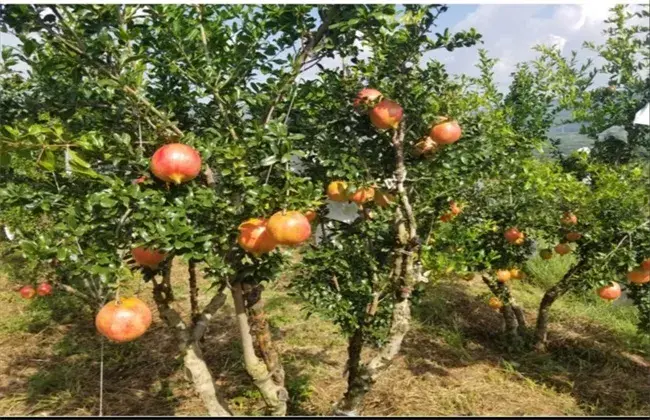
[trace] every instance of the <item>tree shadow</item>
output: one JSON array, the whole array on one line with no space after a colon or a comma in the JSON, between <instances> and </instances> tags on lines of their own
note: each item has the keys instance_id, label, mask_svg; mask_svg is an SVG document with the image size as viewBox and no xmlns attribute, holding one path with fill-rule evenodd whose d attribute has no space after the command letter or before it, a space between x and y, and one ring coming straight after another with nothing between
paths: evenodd
<instances>
[{"instance_id":1,"label":"tree shadow","mask_svg":"<svg viewBox=\"0 0 650 420\"><path fill-rule=\"evenodd\" d=\"M403 346L403 354L409 369L416 375L427 373L442 376L448 375L448 369L482 363L509 368L514 375L554 389L559 392L571 395L586 412L593 415L625 415L631 412L650 413L650 361L640 355L630 354L629 350L621 347L621 342L604 326L583 320L572 320L568 327L560 321L551 326L550 342L546 353L533 352L529 346L512 349L501 335L502 321L500 314L490 309L483 300L470 294L462 283L441 282L431 287L420 302L414 307L413 316L422 325L408 335ZM527 314L527 318L531 320L533 314Z\"/></svg>"},{"instance_id":2,"label":"tree shadow","mask_svg":"<svg viewBox=\"0 0 650 420\"><path fill-rule=\"evenodd\" d=\"M75 298L59 294L32 302L26 311L34 317L34 322L27 327L28 334L21 334L19 343L4 342L4 357L8 358L0 375L10 379L0 387L0 393L4 398L22 400L21 414L74 415L98 415L100 407L100 381L101 349L103 341L103 394L102 409L104 415L173 415L179 402L170 389L170 378L179 368L179 362L168 356L178 348L165 329L155 325L141 338L133 342L121 344L111 343L96 332L91 311L81 305ZM47 321L44 313L51 316Z\"/></svg>"}]
</instances>

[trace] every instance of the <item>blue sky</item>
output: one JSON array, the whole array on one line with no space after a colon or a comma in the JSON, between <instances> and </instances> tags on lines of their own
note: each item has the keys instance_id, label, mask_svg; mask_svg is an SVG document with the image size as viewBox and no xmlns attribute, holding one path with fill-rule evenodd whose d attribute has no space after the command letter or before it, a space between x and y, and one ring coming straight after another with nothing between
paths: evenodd
<instances>
[{"instance_id":1,"label":"blue sky","mask_svg":"<svg viewBox=\"0 0 650 420\"><path fill-rule=\"evenodd\" d=\"M510 74L515 68L516 63L535 59L536 53L531 48L537 44L553 44L559 46L566 55L572 50L581 50L580 55L585 59L590 55L580 47L584 41L602 41L602 31L605 27L603 22L607 17L611 4L602 4L595 1L589 4L535 5L507 4L503 5L493 4L470 5L452 4L439 20L435 32L442 32L447 27L453 32L473 27L483 35L483 43L480 47L488 50L489 55L499 59L495 72L495 80L503 89L509 84ZM463 48L449 53L445 50L433 52L428 56L443 62L451 74L466 73L472 75L476 74L475 64L478 58L478 46L470 48ZM15 44L16 39L1 33L2 44ZM331 60L326 66L337 66L340 62ZM313 77L318 68L314 68L309 76ZM606 82L602 78L598 84Z\"/></svg>"}]
</instances>

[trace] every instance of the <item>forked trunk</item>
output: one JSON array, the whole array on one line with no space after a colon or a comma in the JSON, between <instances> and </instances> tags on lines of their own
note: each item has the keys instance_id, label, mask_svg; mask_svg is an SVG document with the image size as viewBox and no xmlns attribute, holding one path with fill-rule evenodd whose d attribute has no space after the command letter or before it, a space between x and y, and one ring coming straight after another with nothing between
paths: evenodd
<instances>
[{"instance_id":1,"label":"forked trunk","mask_svg":"<svg viewBox=\"0 0 650 420\"><path fill-rule=\"evenodd\" d=\"M266 314L264 310L264 302L262 295L264 289L262 285L258 285L242 284L247 312L249 325L254 341L255 350L263 360L272 376L273 381L278 388L281 396L283 396L284 401L288 401L288 393L285 387L285 372L280 359L279 354L273 342L270 328Z\"/></svg>"},{"instance_id":2,"label":"forked trunk","mask_svg":"<svg viewBox=\"0 0 650 420\"><path fill-rule=\"evenodd\" d=\"M524 333L526 326L523 310L516 304L508 286L502 283L497 282L491 278L487 274L483 274L481 277L492 293L502 301L503 305L500 310L504 323L504 333L507 339L512 343L519 343L521 338L521 334Z\"/></svg>"},{"instance_id":3,"label":"forked trunk","mask_svg":"<svg viewBox=\"0 0 650 420\"><path fill-rule=\"evenodd\" d=\"M218 393L211 373L204 359L200 348L199 341L203 336L210 320L218 310L225 302L225 296L221 290L206 306L203 312L197 315L195 324L191 328L184 322L179 313L169 305L173 300L170 278L171 261L166 261L162 270L162 281L158 284L152 274L151 279L154 286L153 294L160 315L166 325L174 330L179 343L179 349L183 359L186 376L191 381L196 392L199 396L210 416L231 416L232 414L227 407L227 403Z\"/></svg>"},{"instance_id":4,"label":"forked trunk","mask_svg":"<svg viewBox=\"0 0 650 420\"><path fill-rule=\"evenodd\" d=\"M249 322L244 301L241 283L238 282L233 285L232 290L237 322L239 328L244 359L245 368L247 372L252 378L254 383L259 390L272 415L277 416L282 416L286 415L288 394L285 388L277 385L273 378L273 373L269 371L265 362L256 355L253 337L249 326Z\"/></svg>"},{"instance_id":5,"label":"forked trunk","mask_svg":"<svg viewBox=\"0 0 650 420\"><path fill-rule=\"evenodd\" d=\"M535 333L535 348L540 351L542 351L546 348L549 322L550 308L555 301L569 291L571 287L571 281L574 275L578 274L585 264L584 260L580 260L577 264L570 268L560 281L545 292L539 307Z\"/></svg>"},{"instance_id":6,"label":"forked trunk","mask_svg":"<svg viewBox=\"0 0 650 420\"><path fill-rule=\"evenodd\" d=\"M395 211L395 219L394 223L396 236L393 252L393 266L391 270L391 282L396 298L396 302L393 309L392 320L387 342L377 354L365 365L360 364L357 373L348 381L349 387L342 401L337 406L337 414L346 415L355 415L362 404L365 396L382 372L386 370L399 352L406 333L409 331L411 318L410 297L415 282L420 279L420 273L416 271L421 267L417 264L419 241L417 234L417 225L405 186L406 170L404 163L404 120L393 134L392 143L395 153L395 159L396 165L394 173L399 199L399 203ZM353 344L362 346L362 342Z\"/></svg>"},{"instance_id":7,"label":"forked trunk","mask_svg":"<svg viewBox=\"0 0 650 420\"><path fill-rule=\"evenodd\" d=\"M539 350L544 350L546 346L547 342L548 328L550 311L551 305L567 291L561 289L559 283L546 291L540 304L536 325L535 338L535 347Z\"/></svg>"}]
</instances>

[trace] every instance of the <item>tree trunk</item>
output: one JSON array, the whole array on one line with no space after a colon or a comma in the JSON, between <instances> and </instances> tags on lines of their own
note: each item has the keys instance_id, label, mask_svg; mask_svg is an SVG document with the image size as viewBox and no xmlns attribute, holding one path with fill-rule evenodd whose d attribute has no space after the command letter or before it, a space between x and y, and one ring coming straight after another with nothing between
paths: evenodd
<instances>
[{"instance_id":1,"label":"tree trunk","mask_svg":"<svg viewBox=\"0 0 650 420\"><path fill-rule=\"evenodd\" d=\"M515 315L518 325L518 331L520 335L525 331L527 325L526 324L525 316L523 311L521 307L513 303L512 305L512 309Z\"/></svg>"},{"instance_id":2,"label":"tree trunk","mask_svg":"<svg viewBox=\"0 0 650 420\"><path fill-rule=\"evenodd\" d=\"M198 342L203 336L210 320L223 305L226 299L222 289L208 304L202 313L198 315L196 325L189 329L179 313L169 305L173 300L170 281L171 261L166 261L162 269L162 280L159 284L152 275L154 299L160 315L166 325L174 330L179 343L179 349L183 359L186 376L192 383L195 390L201 399L210 416L231 416L232 414L227 407L227 403L218 393L211 373L204 359Z\"/></svg>"},{"instance_id":3,"label":"tree trunk","mask_svg":"<svg viewBox=\"0 0 650 420\"><path fill-rule=\"evenodd\" d=\"M265 362L259 359L255 353L255 349L244 302L241 283L237 281L232 288L232 293L238 325L240 332L242 346L245 366L246 370L253 380L270 410L273 416L282 416L286 415L288 395L285 389L277 385L273 379L273 374L270 373Z\"/></svg>"},{"instance_id":4,"label":"tree trunk","mask_svg":"<svg viewBox=\"0 0 650 420\"><path fill-rule=\"evenodd\" d=\"M342 401L336 409L336 414L341 415L352 416L356 416L356 411L360 405L369 385L367 381L368 377L366 369L361 363L361 355L363 348L363 326L360 325L348 341L348 358L346 370L348 375L348 388Z\"/></svg>"},{"instance_id":5,"label":"tree trunk","mask_svg":"<svg viewBox=\"0 0 650 420\"><path fill-rule=\"evenodd\" d=\"M243 284L243 288L249 324L254 340L255 349L264 361L268 370L271 374L274 382L279 389L281 395L286 396L285 401L288 401L288 393L285 387L285 372L278 353L273 342L269 324L264 309L264 302L262 295L264 289L262 285L258 284L257 285Z\"/></svg>"},{"instance_id":6,"label":"tree trunk","mask_svg":"<svg viewBox=\"0 0 650 420\"><path fill-rule=\"evenodd\" d=\"M505 324L504 331L506 335L511 342L517 341L519 337L518 334L518 322L512 307L510 304L505 304L501 309Z\"/></svg>"},{"instance_id":7,"label":"tree trunk","mask_svg":"<svg viewBox=\"0 0 650 420\"><path fill-rule=\"evenodd\" d=\"M535 347L539 350L543 350L547 343L547 339L550 307L556 300L566 292L561 286L560 284L556 284L545 292L539 308L536 326L535 337Z\"/></svg>"},{"instance_id":8,"label":"tree trunk","mask_svg":"<svg viewBox=\"0 0 650 420\"><path fill-rule=\"evenodd\" d=\"M506 336L510 341L515 343L519 341L521 337L520 334L523 333L526 326L524 315L522 309L517 305L516 305L509 289L505 284L497 282L490 278L487 274L483 274L481 277L492 293L502 301L503 305L500 311L504 321L504 332Z\"/></svg>"},{"instance_id":9,"label":"tree trunk","mask_svg":"<svg viewBox=\"0 0 650 420\"><path fill-rule=\"evenodd\" d=\"M189 282L189 293L192 323L194 324L196 322L199 315L198 302L197 276L196 273L196 262L194 259L190 259L188 266Z\"/></svg>"},{"instance_id":10,"label":"tree trunk","mask_svg":"<svg viewBox=\"0 0 650 420\"><path fill-rule=\"evenodd\" d=\"M361 366L352 381L348 380L349 388L342 402L338 405L342 409L337 413L347 415L356 415L356 410L361 406L365 395L378 378L390 365L395 357L399 352L405 336L409 330L411 318L410 303L410 296L415 282L419 280L419 273L415 273L415 264L418 256L419 240L417 236L417 225L404 184L406 179L406 169L404 163L404 120L393 134L392 143L395 152L396 164L394 173L399 200L399 204L395 211L395 244L393 250L393 262L391 270L391 282L396 295L396 302L393 309L392 320L387 342L377 354L366 364Z\"/></svg>"},{"instance_id":11,"label":"tree trunk","mask_svg":"<svg viewBox=\"0 0 650 420\"><path fill-rule=\"evenodd\" d=\"M225 402L218 395L212 375L204 359L200 348L198 342L192 341L186 347L184 353L183 360L187 375L191 380L195 390L203 402L210 416L231 416L232 414L227 410Z\"/></svg>"},{"instance_id":12,"label":"tree trunk","mask_svg":"<svg viewBox=\"0 0 650 420\"><path fill-rule=\"evenodd\" d=\"M535 335L535 348L540 351L544 350L547 344L547 340L550 306L560 297L570 290L571 286L570 282L573 276L579 272L585 264L585 262L581 260L576 265L569 269L560 281L546 291L541 301L538 313Z\"/></svg>"}]
</instances>

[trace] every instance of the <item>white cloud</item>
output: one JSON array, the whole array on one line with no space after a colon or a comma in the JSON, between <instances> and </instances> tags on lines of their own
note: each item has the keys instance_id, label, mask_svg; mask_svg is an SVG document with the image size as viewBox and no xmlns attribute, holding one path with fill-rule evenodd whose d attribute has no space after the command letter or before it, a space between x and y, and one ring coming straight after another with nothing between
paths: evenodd
<instances>
[{"instance_id":1,"label":"white cloud","mask_svg":"<svg viewBox=\"0 0 650 420\"><path fill-rule=\"evenodd\" d=\"M469 14L450 29L454 32L474 27L483 37L484 44L470 48L463 48L450 52L445 50L432 52L427 56L445 63L450 73L477 75L479 71L474 67L478 61L478 48L485 48L490 56L497 58L501 61L495 68L495 80L501 88L505 88L511 79L510 75L515 69L517 63L534 59L538 55L532 48L537 44L556 45L566 55L572 50L578 51L581 61L595 57L592 53L581 48L584 41L603 42L602 30L607 26L604 22L612 5L593 2L588 4L551 6L539 5L479 5L475 11ZM607 81L601 77L595 82L603 85Z\"/></svg>"}]
</instances>

